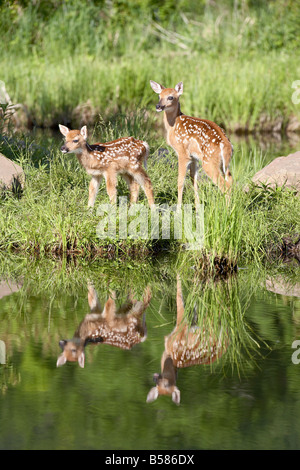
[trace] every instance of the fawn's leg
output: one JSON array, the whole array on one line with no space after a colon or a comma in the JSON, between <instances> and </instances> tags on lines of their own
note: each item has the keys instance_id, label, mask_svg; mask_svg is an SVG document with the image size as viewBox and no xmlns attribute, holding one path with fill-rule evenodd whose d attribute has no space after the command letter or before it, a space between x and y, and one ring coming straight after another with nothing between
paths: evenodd
<instances>
[{"instance_id":1,"label":"fawn's leg","mask_svg":"<svg viewBox=\"0 0 300 470\"><path fill-rule=\"evenodd\" d=\"M211 161L207 162L208 161L203 161L202 167L206 174L210 177L214 184L216 184L223 193L227 190L226 189L230 187L230 183L229 185L225 180L222 172L217 162L216 164Z\"/></svg>"},{"instance_id":2,"label":"fawn's leg","mask_svg":"<svg viewBox=\"0 0 300 470\"><path fill-rule=\"evenodd\" d=\"M112 204L116 204L117 194L117 177L116 173L111 171L112 172L107 171L104 175L106 180L106 183L107 193L109 197L111 205Z\"/></svg>"},{"instance_id":3,"label":"fawn's leg","mask_svg":"<svg viewBox=\"0 0 300 470\"><path fill-rule=\"evenodd\" d=\"M99 188L102 177L103 176L93 176L90 182L89 188L89 192L88 207L93 207L95 203L96 196Z\"/></svg>"},{"instance_id":4,"label":"fawn's leg","mask_svg":"<svg viewBox=\"0 0 300 470\"><path fill-rule=\"evenodd\" d=\"M185 151L181 151L183 152L178 152L178 203L177 203L180 208L182 203L184 185L187 169L190 162L191 161L189 157Z\"/></svg>"},{"instance_id":5,"label":"fawn's leg","mask_svg":"<svg viewBox=\"0 0 300 470\"><path fill-rule=\"evenodd\" d=\"M200 204L198 192L198 183L197 179L198 175L198 164L196 160L194 159L193 158L190 167L190 173L194 189L195 197L195 205L198 206Z\"/></svg>"},{"instance_id":6,"label":"fawn's leg","mask_svg":"<svg viewBox=\"0 0 300 470\"><path fill-rule=\"evenodd\" d=\"M142 187L146 195L148 202L150 206L154 205L154 198L152 184L150 179L148 175L145 170L141 167L140 168L137 173L132 174L132 175L138 184L139 183Z\"/></svg>"},{"instance_id":7,"label":"fawn's leg","mask_svg":"<svg viewBox=\"0 0 300 470\"><path fill-rule=\"evenodd\" d=\"M133 204L137 202L139 194L139 189L140 185L139 184L132 176L128 174L124 174L123 176L128 185L130 193L130 203Z\"/></svg>"},{"instance_id":8,"label":"fawn's leg","mask_svg":"<svg viewBox=\"0 0 300 470\"><path fill-rule=\"evenodd\" d=\"M93 285L94 284L89 283L88 286L88 301L91 312L92 313L97 312L101 312L102 309L98 297L97 293Z\"/></svg>"},{"instance_id":9,"label":"fawn's leg","mask_svg":"<svg viewBox=\"0 0 300 470\"><path fill-rule=\"evenodd\" d=\"M229 169L227 168L225 175L225 180L227 183L227 187L228 189L232 186L233 182L233 178Z\"/></svg>"},{"instance_id":10,"label":"fawn's leg","mask_svg":"<svg viewBox=\"0 0 300 470\"><path fill-rule=\"evenodd\" d=\"M232 178L230 173L230 175L229 180L224 179L223 174L220 168L217 164L212 164L212 162L208 163L203 162L203 163L202 167L205 172L219 188L221 192L225 194L226 201L226 205L228 206L230 202L230 194L231 184Z\"/></svg>"}]
</instances>

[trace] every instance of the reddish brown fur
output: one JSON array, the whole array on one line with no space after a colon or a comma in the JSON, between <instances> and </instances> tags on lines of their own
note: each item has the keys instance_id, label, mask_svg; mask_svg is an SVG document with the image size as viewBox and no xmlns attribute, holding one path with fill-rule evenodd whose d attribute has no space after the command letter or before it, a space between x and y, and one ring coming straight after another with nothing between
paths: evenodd
<instances>
[{"instance_id":1,"label":"reddish brown fur","mask_svg":"<svg viewBox=\"0 0 300 470\"><path fill-rule=\"evenodd\" d=\"M220 189L223 192L230 190L232 183L232 177L229 169L229 165L232 154L232 146L224 132L218 125L211 121L194 117L186 116L181 112L180 107L179 98L183 91L183 85L181 81L175 88L166 88L150 80L150 85L155 92L159 94L159 103L156 107L157 111L165 111L164 116L164 124L166 132L167 143L174 149L178 156L178 204L182 204L182 196L185 178L188 167L189 168L194 188L196 204L199 204L199 200L197 184L197 160L202 161L202 167L205 172Z\"/></svg>"},{"instance_id":2,"label":"reddish brown fur","mask_svg":"<svg viewBox=\"0 0 300 470\"><path fill-rule=\"evenodd\" d=\"M137 202L139 191L139 184L143 187L150 205L154 205L153 191L151 181L143 166L143 162L146 162L149 152L149 147L147 143L130 137L119 138L111 142L95 144L91 146L86 142L87 136L86 125L80 130L70 130L64 126L59 125L60 131L66 137L65 145L60 149L65 153L75 153L80 163L92 177L89 188L89 197L88 206L93 207L102 177L105 176L107 192L111 203L116 203L117 189L117 176L120 174L125 178L130 190L130 199L131 203Z\"/></svg>"}]
</instances>

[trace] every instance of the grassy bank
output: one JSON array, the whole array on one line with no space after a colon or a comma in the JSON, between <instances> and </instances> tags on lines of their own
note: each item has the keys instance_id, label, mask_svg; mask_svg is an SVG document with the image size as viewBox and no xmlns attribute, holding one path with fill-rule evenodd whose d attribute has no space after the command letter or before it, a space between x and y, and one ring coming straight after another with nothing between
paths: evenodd
<instances>
[{"instance_id":1,"label":"grassy bank","mask_svg":"<svg viewBox=\"0 0 300 470\"><path fill-rule=\"evenodd\" d=\"M177 251L190 242L197 241L197 231L192 238L186 233L184 220L182 237L176 238L171 216L170 236L164 239L160 228L158 239L151 237L151 211L147 212L148 222L147 232L138 232L137 239L122 235L119 225L119 206L116 211L116 233L100 239L97 234L97 228L107 214L96 213L100 205L109 203L104 181L101 185L94 210L87 210L89 177L79 165L75 155L64 156L57 147L39 159L30 150L10 149L15 158L24 169L26 176L26 185L20 198L8 193L2 194L0 201L0 251L21 251L29 254L57 256L66 255L78 255L88 258L106 257L111 258L134 257L141 258L158 251ZM199 182L199 196L203 206L204 239L203 248L210 258L225 257L240 264L254 261L261 262L269 252L280 246L284 236L300 233L299 217L300 201L292 191L281 188L274 189L250 187L247 193L243 188L249 183L251 176L263 166L262 154L255 151L246 156L241 147L236 149L232 165L235 183L230 204L227 208L224 196L211 182L202 175ZM150 157L148 161L148 172L153 183L156 205L176 206L177 201L177 158L174 152L162 153L165 141L149 131L145 136L150 144ZM127 118L116 125L101 126L101 135L107 138L115 138L125 133L131 135L134 130L143 135L135 120ZM184 204L194 205L194 195L191 182L187 177L184 194ZM118 196L129 197L126 183L120 177L118 185ZM127 230L130 222L136 223L140 213L128 216ZM142 190L139 201L147 211L148 205ZM193 214L193 230L196 231L195 214ZM95 140L100 129L95 129ZM200 251L195 251L197 258Z\"/></svg>"},{"instance_id":2,"label":"grassy bank","mask_svg":"<svg viewBox=\"0 0 300 470\"><path fill-rule=\"evenodd\" d=\"M56 124L89 125L90 141L105 141L125 135L133 135L150 143L149 174L152 180L157 204L175 205L177 200L177 159L173 151L163 156L161 148L167 146L158 129L160 121L155 112L156 97L149 85L149 79L173 86L181 79L184 83L184 93L181 100L183 112L212 119L227 129L250 131L284 130L293 114L300 119L299 106L292 103L293 82L300 77L300 68L294 56L299 46L298 28L300 9L296 2L279 0L268 2L236 1L226 0L221 4L202 1L170 0L163 2L139 0L124 2L89 1L84 6L76 0L60 3L40 1L34 4L20 1L0 3L1 41L0 45L1 67L0 79L4 82L13 102L23 104L17 115L22 123L58 129ZM168 239L108 237L100 240L96 232L100 217L97 211L98 204L109 202L102 184L94 212L86 210L89 178L79 166L75 156L63 157L56 148L43 150L38 156L27 146L6 148L2 145L1 150L22 165L26 174L26 186L20 199L5 193L0 200L0 249L55 256L64 254L97 257L147 256L151 252L176 249L190 241L186 238L176 239L172 228ZM199 195L204 207L204 250L215 258L225 256L236 262L261 261L272 248L279 246L284 236L299 233L299 201L292 192L283 189L253 188L246 194L243 189L253 174L263 166L261 152L255 151L245 154L240 146L235 152L232 168L235 182L230 207L226 206L224 198L208 180L201 180ZM192 188L187 179L184 202L194 204ZM128 196L127 186L121 179L118 188L118 196ZM117 216L117 235L120 222ZM146 203L142 193L140 201Z\"/></svg>"},{"instance_id":3,"label":"grassy bank","mask_svg":"<svg viewBox=\"0 0 300 470\"><path fill-rule=\"evenodd\" d=\"M128 113L142 107L151 115L157 99L148 85L150 78L171 87L181 79L185 87L181 105L185 113L199 115L216 121L228 129L257 130L284 129L293 114L300 118L299 109L292 101L292 83L300 77L300 67L295 58L295 52L299 46L298 29L300 9L295 2L278 1L274 2L227 1L222 3L174 1L162 2L136 0L131 6L125 2L88 2L84 7L75 0L57 5L51 2L25 6L22 2L4 2L1 12L2 41L0 45L1 65L0 79L4 81L13 101L24 104L25 110L19 117L27 124L42 126L56 126L60 122L76 124L80 122L95 123L100 115L105 119L110 119L118 113Z\"/></svg>"}]
</instances>

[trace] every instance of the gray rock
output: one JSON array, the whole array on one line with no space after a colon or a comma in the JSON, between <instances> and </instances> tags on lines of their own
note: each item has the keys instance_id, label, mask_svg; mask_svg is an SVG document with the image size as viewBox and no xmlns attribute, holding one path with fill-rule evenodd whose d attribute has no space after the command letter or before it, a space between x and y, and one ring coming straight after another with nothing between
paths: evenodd
<instances>
[{"instance_id":1,"label":"gray rock","mask_svg":"<svg viewBox=\"0 0 300 470\"><path fill-rule=\"evenodd\" d=\"M22 286L21 284L17 284L16 282L12 281L7 281L0 279L0 299L2 299L2 298L10 295L15 292L18 292Z\"/></svg>"},{"instance_id":2,"label":"gray rock","mask_svg":"<svg viewBox=\"0 0 300 470\"><path fill-rule=\"evenodd\" d=\"M258 184L261 183L270 185L272 187L285 185L287 188L291 188L296 189L298 194L300 193L300 151L296 152L287 156L278 157L265 167L254 175L252 179L253 182Z\"/></svg>"},{"instance_id":3,"label":"gray rock","mask_svg":"<svg viewBox=\"0 0 300 470\"><path fill-rule=\"evenodd\" d=\"M0 187L7 189L12 189L17 190L19 187L24 188L25 176L23 170L20 166L11 160L4 156L5 155L0 154Z\"/></svg>"},{"instance_id":4,"label":"gray rock","mask_svg":"<svg viewBox=\"0 0 300 470\"><path fill-rule=\"evenodd\" d=\"M289 133L295 133L293 132L299 133L300 131L300 122L297 116L292 116L290 119L286 128L286 132Z\"/></svg>"},{"instance_id":5,"label":"gray rock","mask_svg":"<svg viewBox=\"0 0 300 470\"><path fill-rule=\"evenodd\" d=\"M266 286L267 290L272 292L278 294L286 296L292 296L299 297L300 299L300 282L292 282L279 275L279 276L274 277L266 280Z\"/></svg>"}]
</instances>

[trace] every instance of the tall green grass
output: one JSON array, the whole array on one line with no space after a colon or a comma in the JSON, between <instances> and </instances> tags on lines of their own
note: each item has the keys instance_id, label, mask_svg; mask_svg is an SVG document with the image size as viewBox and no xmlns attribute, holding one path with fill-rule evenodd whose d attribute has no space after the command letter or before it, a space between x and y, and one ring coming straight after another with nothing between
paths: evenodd
<instances>
[{"instance_id":1,"label":"tall green grass","mask_svg":"<svg viewBox=\"0 0 300 470\"><path fill-rule=\"evenodd\" d=\"M153 113L156 98L149 86L150 78L167 86L173 86L181 79L184 83L184 94L182 98L182 108L185 113L206 117L232 129L237 126L249 130L258 129L263 125L261 115L275 123L279 118L285 126L291 114L299 115L299 108L292 103L292 83L299 78L300 68L295 56L299 43L297 31L300 8L292 2L269 2L255 6L248 2L226 2L221 5L202 2L164 2L159 5L136 1L130 10L126 9L126 2L89 2L83 7L77 0L53 7L51 2L48 10L42 11L42 5L21 7L19 16L13 7L1 9L2 41L0 45L1 63L0 79L4 81L13 100L24 104L31 122L39 126L56 126L60 122L75 124L79 117L73 113L76 107L90 101L92 108L91 123L100 114L108 120L118 112L128 113L142 107ZM280 15L283 7L286 14Z\"/></svg>"}]
</instances>

